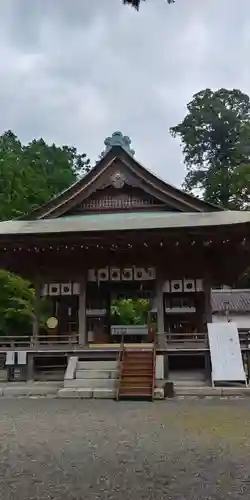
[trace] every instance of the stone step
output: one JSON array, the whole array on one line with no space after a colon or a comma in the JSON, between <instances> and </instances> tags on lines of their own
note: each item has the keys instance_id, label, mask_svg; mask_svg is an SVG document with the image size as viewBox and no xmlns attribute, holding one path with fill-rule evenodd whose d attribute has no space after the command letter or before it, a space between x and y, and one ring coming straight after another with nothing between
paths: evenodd
<instances>
[{"instance_id":1,"label":"stone step","mask_svg":"<svg viewBox=\"0 0 250 500\"><path fill-rule=\"evenodd\" d=\"M210 387L211 385L208 381L194 380L171 380L172 383L173 381L174 387Z\"/></svg>"},{"instance_id":2,"label":"stone step","mask_svg":"<svg viewBox=\"0 0 250 500\"><path fill-rule=\"evenodd\" d=\"M101 360L99 361L78 361L77 364L77 370L80 369L80 370L84 369L89 370L116 370L118 365L117 361L115 360L111 361Z\"/></svg>"},{"instance_id":3,"label":"stone step","mask_svg":"<svg viewBox=\"0 0 250 500\"><path fill-rule=\"evenodd\" d=\"M191 382L190 386L194 380L204 381L205 379L205 374L203 369L203 371L197 370L191 370L187 371L183 370L177 371L170 371L169 376L169 380L174 381L181 381L185 380L187 381L191 381Z\"/></svg>"},{"instance_id":4,"label":"stone step","mask_svg":"<svg viewBox=\"0 0 250 500\"><path fill-rule=\"evenodd\" d=\"M83 388L79 389L75 388L64 388L60 390L59 389L58 396L59 398L63 398L68 399L68 398L77 399L87 399L91 398L98 399L115 399L116 395L116 390L112 389L98 388L100 389Z\"/></svg>"},{"instance_id":5,"label":"stone step","mask_svg":"<svg viewBox=\"0 0 250 500\"><path fill-rule=\"evenodd\" d=\"M71 398L76 399L87 399L91 398L100 399L116 399L116 391L111 389L97 389L93 390L89 388L82 389L70 388L61 388L58 393L58 397L67 399ZM154 392L154 397L157 401L159 399L164 399L164 390L162 389L156 388Z\"/></svg>"},{"instance_id":6,"label":"stone step","mask_svg":"<svg viewBox=\"0 0 250 500\"><path fill-rule=\"evenodd\" d=\"M75 378L78 379L116 379L117 377L117 370L112 370L114 371L109 370L105 370L81 369L77 369L76 371Z\"/></svg>"},{"instance_id":7,"label":"stone step","mask_svg":"<svg viewBox=\"0 0 250 500\"><path fill-rule=\"evenodd\" d=\"M250 397L250 391L249 387L213 387L209 386L205 387L195 387L189 386L191 387L181 387L175 388L175 396L195 396L199 397L214 396L219 396L223 397L227 396L244 397Z\"/></svg>"},{"instance_id":8,"label":"stone step","mask_svg":"<svg viewBox=\"0 0 250 500\"><path fill-rule=\"evenodd\" d=\"M101 388L97 388L99 389L94 389L93 394L93 398L96 399L115 399L116 397L116 389L111 389Z\"/></svg>"},{"instance_id":9,"label":"stone step","mask_svg":"<svg viewBox=\"0 0 250 500\"><path fill-rule=\"evenodd\" d=\"M80 389L74 388L63 388L58 391L58 397L61 398L70 399L68 398L77 399L85 399L92 398L93 396L93 390L90 388L84 388Z\"/></svg>"},{"instance_id":10,"label":"stone step","mask_svg":"<svg viewBox=\"0 0 250 500\"><path fill-rule=\"evenodd\" d=\"M94 378L90 379L90 378L83 379L77 378L79 379L65 380L64 383L64 387L67 388L78 388L105 389L113 389L115 388L117 383L116 379L98 379Z\"/></svg>"}]
</instances>

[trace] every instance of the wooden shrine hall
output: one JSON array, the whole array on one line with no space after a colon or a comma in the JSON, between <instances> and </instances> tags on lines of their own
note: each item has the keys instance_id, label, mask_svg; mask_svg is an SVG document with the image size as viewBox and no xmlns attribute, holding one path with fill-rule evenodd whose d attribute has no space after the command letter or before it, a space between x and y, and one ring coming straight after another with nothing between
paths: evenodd
<instances>
[{"instance_id":1,"label":"wooden shrine hall","mask_svg":"<svg viewBox=\"0 0 250 500\"><path fill-rule=\"evenodd\" d=\"M0 223L0 265L30 280L35 287L37 303L30 346L40 349L50 347L64 349L84 349L91 345L117 345L126 335L130 342L156 342L156 348L160 350L198 348L206 344L207 323L212 321L211 302L211 286L220 283L232 285L250 263L250 213L223 210L190 195L168 184L145 168L136 160L128 138L117 132L105 140L106 148L99 162L84 177L40 208L20 219ZM130 298L148 299L148 315L143 324L123 324L111 315L112 305L117 298ZM41 295L47 298L51 305L50 320L42 327L39 316L39 303ZM166 162L166 171L170 167Z\"/></svg>"}]
</instances>

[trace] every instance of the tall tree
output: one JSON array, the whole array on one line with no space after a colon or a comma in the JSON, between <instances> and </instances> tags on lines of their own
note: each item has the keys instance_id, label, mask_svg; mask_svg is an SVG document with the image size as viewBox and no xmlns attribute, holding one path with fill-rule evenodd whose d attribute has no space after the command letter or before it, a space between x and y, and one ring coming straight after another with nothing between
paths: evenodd
<instances>
[{"instance_id":1,"label":"tall tree","mask_svg":"<svg viewBox=\"0 0 250 500\"><path fill-rule=\"evenodd\" d=\"M79 154L75 148L66 146L59 147L54 144L48 146L43 139L33 141L24 146L12 131L7 131L0 138L0 220L14 218L26 213L43 204L68 186L90 169L90 163L85 154ZM0 269L0 335L30 334L32 329L32 320L34 308L34 291L28 282L20 277ZM45 300L41 300L42 316L46 319L49 314L46 309L48 305Z\"/></svg>"},{"instance_id":2,"label":"tall tree","mask_svg":"<svg viewBox=\"0 0 250 500\"><path fill-rule=\"evenodd\" d=\"M43 139L35 140L31 142L27 145L23 145L16 135L11 131L6 131L0 138L0 220L14 218L28 212L45 203L51 198L70 185L80 176L90 169L90 163L85 154L79 154L75 148L66 146L60 147L53 144L48 146Z\"/></svg>"},{"instance_id":3,"label":"tall tree","mask_svg":"<svg viewBox=\"0 0 250 500\"><path fill-rule=\"evenodd\" d=\"M236 89L231 90L223 89L215 91L206 89L194 95L192 101L187 105L188 113L182 122L169 130L173 136L179 136L183 147L184 161L188 172L184 182L184 187L187 191L196 192L207 201L228 208L246 208L249 199L250 189L249 171L250 159L250 103L249 96ZM245 181L247 181L243 193L242 188Z\"/></svg>"},{"instance_id":4,"label":"tall tree","mask_svg":"<svg viewBox=\"0 0 250 500\"><path fill-rule=\"evenodd\" d=\"M141 1L146 1L144 0L123 0L124 5L125 4L128 4L135 8L137 10L139 10L141 3ZM168 4L175 3L175 0L165 0Z\"/></svg>"}]
</instances>

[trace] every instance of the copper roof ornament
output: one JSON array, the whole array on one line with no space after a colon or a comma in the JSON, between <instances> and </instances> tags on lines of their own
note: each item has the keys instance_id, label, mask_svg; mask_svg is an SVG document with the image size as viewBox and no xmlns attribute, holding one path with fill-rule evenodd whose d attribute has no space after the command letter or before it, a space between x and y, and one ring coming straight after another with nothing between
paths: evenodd
<instances>
[{"instance_id":1,"label":"copper roof ornament","mask_svg":"<svg viewBox=\"0 0 250 500\"><path fill-rule=\"evenodd\" d=\"M131 140L128 136L124 136L121 131L117 131L113 133L111 137L107 137L104 141L105 147L106 145L105 150L100 154L101 158L102 158L110 151L112 147L118 146L124 149L129 155L133 157L135 155L135 151L130 147L131 141Z\"/></svg>"}]
</instances>

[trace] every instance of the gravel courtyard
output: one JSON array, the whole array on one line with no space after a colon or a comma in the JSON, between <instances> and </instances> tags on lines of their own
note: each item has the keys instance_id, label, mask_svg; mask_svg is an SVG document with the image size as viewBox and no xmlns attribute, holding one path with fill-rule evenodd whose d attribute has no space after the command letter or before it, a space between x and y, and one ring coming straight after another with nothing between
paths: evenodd
<instances>
[{"instance_id":1,"label":"gravel courtyard","mask_svg":"<svg viewBox=\"0 0 250 500\"><path fill-rule=\"evenodd\" d=\"M238 399L232 400L182 400L152 403L42 399L2 399L0 409L0 498L4 500L42 500L133 499L171 499L186 500L250 498L250 401Z\"/></svg>"}]
</instances>

